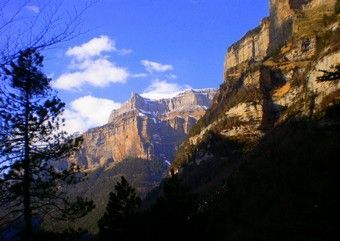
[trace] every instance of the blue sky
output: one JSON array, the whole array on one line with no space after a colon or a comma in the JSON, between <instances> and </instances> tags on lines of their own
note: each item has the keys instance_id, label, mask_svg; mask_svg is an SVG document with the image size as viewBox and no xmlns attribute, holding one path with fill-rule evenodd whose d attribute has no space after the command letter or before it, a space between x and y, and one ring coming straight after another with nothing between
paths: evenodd
<instances>
[{"instance_id":1,"label":"blue sky","mask_svg":"<svg viewBox=\"0 0 340 241\"><path fill-rule=\"evenodd\" d=\"M72 40L44 53L46 57L45 68L47 73L53 77L54 85L63 101L67 103L66 117L71 120L68 129L83 131L90 127L105 123L108 114L112 108L117 108L119 104L127 100L133 91L150 98L158 98L170 96L177 91L189 88L217 88L223 82L223 63L226 50L231 44L239 39L249 30L257 26L262 18L268 15L268 0L99 0L85 12L82 22L82 28L88 30L86 34L80 35ZM63 8L70 9L75 6L81 10L85 1L75 0L64 1ZM32 1L27 10L34 14L39 11L39 1Z\"/></svg>"}]
</instances>

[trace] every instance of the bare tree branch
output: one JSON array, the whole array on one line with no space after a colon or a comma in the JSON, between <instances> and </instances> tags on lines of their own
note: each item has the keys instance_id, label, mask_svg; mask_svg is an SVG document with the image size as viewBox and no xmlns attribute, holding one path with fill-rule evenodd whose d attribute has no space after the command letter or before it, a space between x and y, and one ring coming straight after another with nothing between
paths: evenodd
<instances>
[{"instance_id":1,"label":"bare tree branch","mask_svg":"<svg viewBox=\"0 0 340 241\"><path fill-rule=\"evenodd\" d=\"M74 6L70 9L65 8L64 0L59 0L44 2L40 2L39 8L39 12L31 16L27 14L27 8L32 1L30 0L21 0L18 4L14 4L10 1L5 1L1 4L0 19L0 69L16 58L21 50L32 48L39 50L43 50L54 47L58 44L66 42L87 32L81 29L82 18L84 14L97 0L90 0L82 1L82 6L81 8Z\"/></svg>"}]
</instances>

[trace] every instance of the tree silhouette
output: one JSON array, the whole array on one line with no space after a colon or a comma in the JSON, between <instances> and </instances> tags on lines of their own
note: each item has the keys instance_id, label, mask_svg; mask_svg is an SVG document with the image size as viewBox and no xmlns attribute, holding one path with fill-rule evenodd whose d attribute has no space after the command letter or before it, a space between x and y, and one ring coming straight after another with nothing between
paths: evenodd
<instances>
[{"instance_id":1,"label":"tree silhouette","mask_svg":"<svg viewBox=\"0 0 340 241\"><path fill-rule=\"evenodd\" d=\"M98 226L100 230L100 235L99 233L100 240L109 240L113 237L118 240L132 240L137 217L137 211L141 204L141 199L137 196L134 188L130 186L126 179L122 176L120 181L115 186L115 192L111 192L108 204L107 203L106 211L103 216L98 222Z\"/></svg>"},{"instance_id":2,"label":"tree silhouette","mask_svg":"<svg viewBox=\"0 0 340 241\"><path fill-rule=\"evenodd\" d=\"M13 1L4 0L0 4L0 66L1 68L8 64L19 56L20 52L31 47L40 51L56 45L70 40L85 32L81 28L82 18L84 14L97 0L84 0L81 4L65 5L65 0L59 0L39 2L35 2L31 0ZM34 4L38 8L36 14L27 14L27 7Z\"/></svg>"},{"instance_id":3,"label":"tree silhouette","mask_svg":"<svg viewBox=\"0 0 340 241\"><path fill-rule=\"evenodd\" d=\"M196 199L196 195L192 194L189 189L185 187L178 176L179 175L173 175L164 181L161 195L151 207L149 211L144 214L148 217L145 222L147 227L143 228L146 230L146 235L145 239L150 240L197 240L197 236L200 232L198 223L194 228L193 219L198 209L198 203ZM175 232L173 225L176 225Z\"/></svg>"},{"instance_id":4,"label":"tree silhouette","mask_svg":"<svg viewBox=\"0 0 340 241\"><path fill-rule=\"evenodd\" d=\"M72 200L62 192L62 186L80 181L83 176L79 174L79 168L73 165L66 169L57 168L58 161L68 158L78 147L81 142L79 138L70 137L61 128L64 120L59 117L63 112L65 104L60 100L52 90L50 84L51 80L41 71L43 58L35 49L28 49L21 52L17 60L11 62L4 70L5 75L2 76L2 81L6 83L6 89L1 89L0 96L0 206L2 207L0 224L4 225L14 221L19 220L23 217L25 226L23 240L32 240L32 218L44 215L65 220L71 220L84 215L94 207L92 202L79 197Z\"/></svg>"}]
</instances>

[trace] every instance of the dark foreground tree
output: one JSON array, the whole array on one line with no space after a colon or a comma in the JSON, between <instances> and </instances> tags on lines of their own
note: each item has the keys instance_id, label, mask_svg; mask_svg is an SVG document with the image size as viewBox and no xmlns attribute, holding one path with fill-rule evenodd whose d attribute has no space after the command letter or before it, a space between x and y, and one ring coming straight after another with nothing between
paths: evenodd
<instances>
[{"instance_id":1,"label":"dark foreground tree","mask_svg":"<svg viewBox=\"0 0 340 241\"><path fill-rule=\"evenodd\" d=\"M62 192L64 185L79 182L82 177L79 173L79 168L73 165L66 169L57 168L58 161L69 157L76 150L80 143L80 139L71 137L61 130L63 121L60 117L65 106L52 90L50 84L51 80L41 71L43 58L35 49L28 49L21 52L18 58L5 68L1 80L7 84L5 89L1 89L0 98L0 214L0 224L5 225L10 222L24 220L24 227L23 240L32 240L32 220L37 217L41 218L45 215L66 220L70 220L83 216L94 207L93 202L85 200L79 197L72 201Z\"/></svg>"},{"instance_id":2,"label":"dark foreground tree","mask_svg":"<svg viewBox=\"0 0 340 241\"><path fill-rule=\"evenodd\" d=\"M134 226L135 228L137 217L137 211L141 203L141 199L137 196L134 188L130 186L126 179L123 177L121 177L121 181L115 185L115 192L111 192L108 204L107 203L106 211L103 216L98 222L98 226L100 230L99 236L100 240L111 240L113 237L117 240L133 240L133 236L135 231Z\"/></svg>"},{"instance_id":3,"label":"dark foreground tree","mask_svg":"<svg viewBox=\"0 0 340 241\"><path fill-rule=\"evenodd\" d=\"M173 175L162 183L162 191L161 195L148 211L144 212L142 225L144 225L143 230L145 236L144 240L164 240L168 241L183 240L203 240L202 235L200 221L198 218L193 220L197 213L198 209L198 203L197 196L191 193L189 189L185 187L185 186L177 175Z\"/></svg>"}]
</instances>

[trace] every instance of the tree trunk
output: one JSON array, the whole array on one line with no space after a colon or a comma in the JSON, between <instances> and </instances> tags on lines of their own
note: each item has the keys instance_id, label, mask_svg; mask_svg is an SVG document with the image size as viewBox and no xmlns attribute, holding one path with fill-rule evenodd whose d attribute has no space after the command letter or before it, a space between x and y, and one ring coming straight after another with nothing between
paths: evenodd
<instances>
[{"instance_id":1,"label":"tree trunk","mask_svg":"<svg viewBox=\"0 0 340 241\"><path fill-rule=\"evenodd\" d=\"M29 118L30 108L29 99L29 95L30 94L26 93L25 114L25 119L24 142L24 173L23 186L24 190L23 191L24 213L24 219L25 227L23 236L23 240L26 241L32 241L32 224L31 201L30 190L31 186L30 163L30 159L29 130Z\"/></svg>"}]
</instances>

